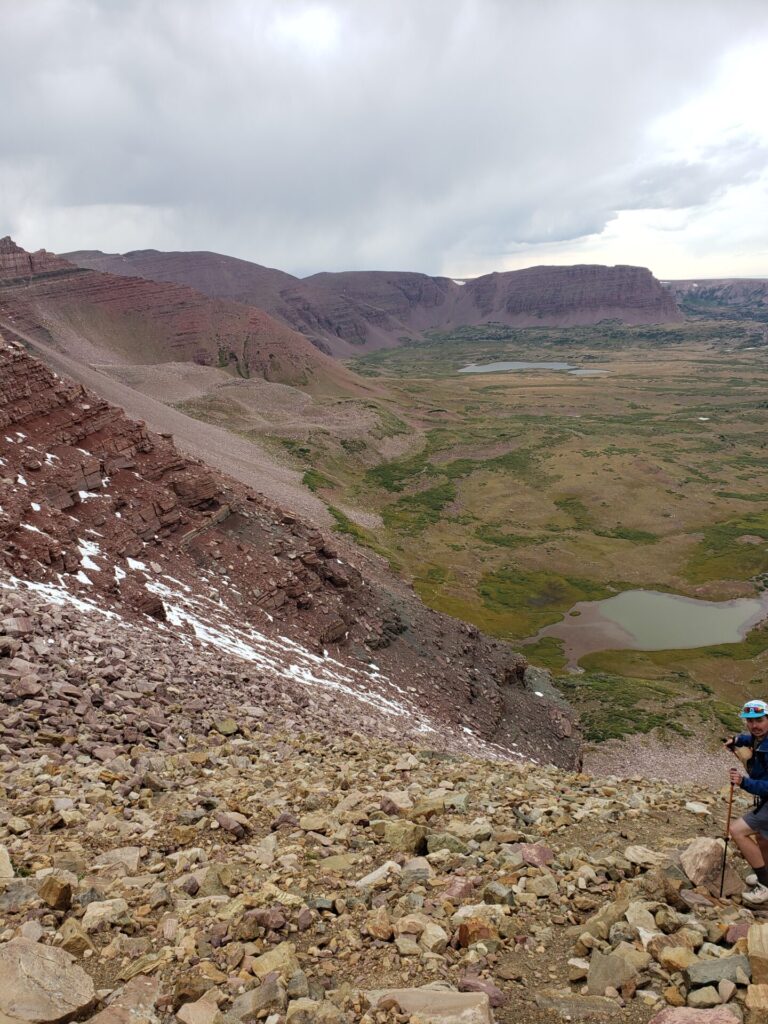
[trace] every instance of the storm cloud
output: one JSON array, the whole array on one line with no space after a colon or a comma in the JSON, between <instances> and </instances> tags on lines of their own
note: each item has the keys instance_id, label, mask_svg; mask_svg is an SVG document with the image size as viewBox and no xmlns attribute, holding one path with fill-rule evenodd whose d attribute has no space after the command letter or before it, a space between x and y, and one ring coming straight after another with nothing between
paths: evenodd
<instances>
[{"instance_id":1,"label":"storm cloud","mask_svg":"<svg viewBox=\"0 0 768 1024\"><path fill-rule=\"evenodd\" d=\"M706 240L706 225L741 188L765 200L768 127L743 74L743 67L768 65L768 28L764 0L620 3L615 0L79 0L0 0L0 34L4 40L0 116L0 234L10 233L27 248L212 249L303 274L321 270L392 268L465 275L539 262L566 262L604 252L607 262L653 262L653 252L634 252L631 231L615 246L617 224L656 232ZM768 275L768 245L742 200L744 222L732 224L733 243ZM724 274L738 266L721 231L717 239ZM670 275L660 246L658 271Z\"/></svg>"}]
</instances>

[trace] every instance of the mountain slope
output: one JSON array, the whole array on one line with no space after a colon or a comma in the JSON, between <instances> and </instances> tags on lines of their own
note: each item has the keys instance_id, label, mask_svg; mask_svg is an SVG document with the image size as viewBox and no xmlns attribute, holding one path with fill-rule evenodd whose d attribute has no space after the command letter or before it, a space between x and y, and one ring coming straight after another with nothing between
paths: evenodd
<instances>
[{"instance_id":1,"label":"mountain slope","mask_svg":"<svg viewBox=\"0 0 768 1024\"><path fill-rule=\"evenodd\" d=\"M617 319L630 324L673 322L681 320L674 299L645 268L622 266L533 267L525 270L485 275L462 284L446 278L403 272L366 272L320 273L301 280L263 266L207 252L169 253L146 250L121 255L79 251L66 255L73 263L119 274L138 274L154 280L173 281L191 285L211 296L233 297L262 309L309 337L320 348L342 356L400 344L403 338L418 338L424 331L493 322L516 326L565 326Z\"/></svg>"},{"instance_id":2,"label":"mountain slope","mask_svg":"<svg viewBox=\"0 0 768 1024\"><path fill-rule=\"evenodd\" d=\"M369 705L369 727L382 723L399 734L430 734L432 741L573 765L580 757L580 741L568 711L528 691L524 684L525 660L505 644L484 637L475 628L428 610L369 553L344 549L291 512L275 507L258 494L181 455L169 438L156 436L84 388L57 377L15 345L0 349L0 453L3 475L0 497L0 559L15 579L50 588L60 601L84 602L128 620L151 613L178 635L242 659L269 677L305 685L308 695L328 690L336 702Z\"/></svg>"},{"instance_id":3,"label":"mountain slope","mask_svg":"<svg viewBox=\"0 0 768 1024\"><path fill-rule=\"evenodd\" d=\"M174 361L221 367L241 377L259 376L267 380L299 386L318 393L354 393L365 389L352 374L321 353L302 336L256 308L220 299L211 299L183 285L165 283L83 269L44 251L29 255L9 238L0 239L0 312L50 344L54 336L70 353L90 362L154 364Z\"/></svg>"}]
</instances>

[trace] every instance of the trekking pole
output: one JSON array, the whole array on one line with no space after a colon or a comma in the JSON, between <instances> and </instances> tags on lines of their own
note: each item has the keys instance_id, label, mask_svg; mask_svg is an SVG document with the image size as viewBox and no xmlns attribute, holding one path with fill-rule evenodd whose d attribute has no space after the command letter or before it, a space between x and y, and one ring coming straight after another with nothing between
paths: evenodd
<instances>
[{"instance_id":1,"label":"trekking pole","mask_svg":"<svg viewBox=\"0 0 768 1024\"><path fill-rule=\"evenodd\" d=\"M724 845L722 865L719 892L719 898L722 899L726 866L727 849L730 836L730 828L732 808L734 793L734 783L730 782L730 791L727 814L727 818L724 841Z\"/></svg>"}]
</instances>

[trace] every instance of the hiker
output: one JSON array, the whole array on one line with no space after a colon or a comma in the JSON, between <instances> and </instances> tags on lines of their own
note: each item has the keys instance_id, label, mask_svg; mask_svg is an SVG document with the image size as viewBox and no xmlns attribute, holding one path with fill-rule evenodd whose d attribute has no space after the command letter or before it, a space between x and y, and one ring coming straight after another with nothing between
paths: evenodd
<instances>
[{"instance_id":1,"label":"hiker","mask_svg":"<svg viewBox=\"0 0 768 1024\"><path fill-rule=\"evenodd\" d=\"M749 731L738 735L727 741L724 745L741 760L746 759L746 774L739 768L731 768L730 773L731 784L739 787L756 798L754 809L735 821L731 821L730 834L741 853L755 872L747 876L746 883L754 888L743 895L744 902L751 905L761 905L768 902L768 787L768 703L761 700L751 700L744 704L739 716L746 724Z\"/></svg>"}]
</instances>

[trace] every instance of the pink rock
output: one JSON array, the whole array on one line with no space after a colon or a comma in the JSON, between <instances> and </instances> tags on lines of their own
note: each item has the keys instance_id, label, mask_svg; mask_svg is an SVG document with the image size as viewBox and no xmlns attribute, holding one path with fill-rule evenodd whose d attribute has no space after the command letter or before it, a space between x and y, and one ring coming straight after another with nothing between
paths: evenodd
<instances>
[{"instance_id":1,"label":"pink rock","mask_svg":"<svg viewBox=\"0 0 768 1024\"><path fill-rule=\"evenodd\" d=\"M731 1010L724 1006L707 1009L696 1009L688 1007L669 1007L661 1011L650 1020L648 1024L736 1024L737 1019Z\"/></svg>"},{"instance_id":2,"label":"pink rock","mask_svg":"<svg viewBox=\"0 0 768 1024\"><path fill-rule=\"evenodd\" d=\"M681 853L681 866L694 886L706 888L711 895L715 896L719 894L723 852L722 840L702 836L692 841ZM741 893L744 888L744 883L731 866L727 864L724 879L723 896L729 896Z\"/></svg>"},{"instance_id":3,"label":"pink rock","mask_svg":"<svg viewBox=\"0 0 768 1024\"><path fill-rule=\"evenodd\" d=\"M490 1004L493 1008L506 1004L507 998L501 990L490 981L473 975L466 974L459 978L458 985L459 992L469 992L484 993L488 996Z\"/></svg>"},{"instance_id":4,"label":"pink rock","mask_svg":"<svg viewBox=\"0 0 768 1024\"><path fill-rule=\"evenodd\" d=\"M733 945L741 938L746 938L752 922L746 921L741 921L729 926L725 939L726 943Z\"/></svg>"},{"instance_id":5,"label":"pink rock","mask_svg":"<svg viewBox=\"0 0 768 1024\"><path fill-rule=\"evenodd\" d=\"M453 878L447 887L441 892L441 897L452 902L457 902L465 899L472 895L474 887L472 883L469 879L458 876Z\"/></svg>"},{"instance_id":6,"label":"pink rock","mask_svg":"<svg viewBox=\"0 0 768 1024\"><path fill-rule=\"evenodd\" d=\"M532 866L542 867L550 863L554 858L554 854L551 849L542 844L534 844L522 843L517 846L522 856L525 863Z\"/></svg>"}]
</instances>

